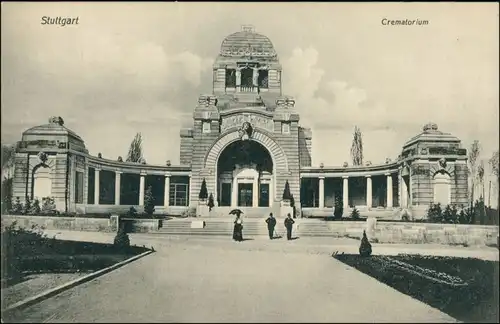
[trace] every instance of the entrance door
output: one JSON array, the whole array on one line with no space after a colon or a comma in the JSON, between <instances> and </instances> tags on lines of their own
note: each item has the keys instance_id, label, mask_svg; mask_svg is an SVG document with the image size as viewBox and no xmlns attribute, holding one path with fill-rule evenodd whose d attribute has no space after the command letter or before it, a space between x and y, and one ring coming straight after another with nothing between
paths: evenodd
<instances>
[{"instance_id":1,"label":"entrance door","mask_svg":"<svg viewBox=\"0 0 500 324\"><path fill-rule=\"evenodd\" d=\"M239 183L238 186L238 206L247 207L252 207L253 199L253 184L251 183Z\"/></svg>"},{"instance_id":2,"label":"entrance door","mask_svg":"<svg viewBox=\"0 0 500 324\"><path fill-rule=\"evenodd\" d=\"M221 206L231 206L231 183L222 183L221 186L220 205Z\"/></svg>"},{"instance_id":3,"label":"entrance door","mask_svg":"<svg viewBox=\"0 0 500 324\"><path fill-rule=\"evenodd\" d=\"M269 184L260 184L259 201L259 207L269 207Z\"/></svg>"}]
</instances>

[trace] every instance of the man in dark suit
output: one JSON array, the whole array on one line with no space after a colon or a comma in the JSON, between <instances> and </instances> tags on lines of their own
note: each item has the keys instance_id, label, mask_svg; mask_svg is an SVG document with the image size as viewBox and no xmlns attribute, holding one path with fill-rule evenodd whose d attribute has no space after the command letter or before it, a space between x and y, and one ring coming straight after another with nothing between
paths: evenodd
<instances>
[{"instance_id":1,"label":"man in dark suit","mask_svg":"<svg viewBox=\"0 0 500 324\"><path fill-rule=\"evenodd\" d=\"M274 218L272 213L270 213L268 218L266 220L267 225L269 234L269 238L272 240L274 235L274 231L276 224L276 219Z\"/></svg>"},{"instance_id":2,"label":"man in dark suit","mask_svg":"<svg viewBox=\"0 0 500 324\"><path fill-rule=\"evenodd\" d=\"M288 213L287 217L284 222L285 228L286 226L287 234L287 240L291 240L292 236L292 232L293 224L295 223L293 219L291 217L290 213Z\"/></svg>"}]
</instances>

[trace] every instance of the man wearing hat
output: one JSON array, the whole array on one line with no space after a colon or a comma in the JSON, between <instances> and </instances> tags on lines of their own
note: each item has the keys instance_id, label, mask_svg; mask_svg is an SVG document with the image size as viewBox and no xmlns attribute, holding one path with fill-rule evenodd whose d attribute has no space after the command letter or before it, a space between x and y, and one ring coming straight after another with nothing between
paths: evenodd
<instances>
[{"instance_id":1,"label":"man wearing hat","mask_svg":"<svg viewBox=\"0 0 500 324\"><path fill-rule=\"evenodd\" d=\"M266 220L269 236L269 237L272 241L274 235L274 231L276 224L276 219L274 218L272 213L270 213L268 218Z\"/></svg>"},{"instance_id":2,"label":"man wearing hat","mask_svg":"<svg viewBox=\"0 0 500 324\"><path fill-rule=\"evenodd\" d=\"M289 212L287 215L287 217L284 222L285 228L286 226L287 234L287 240L291 240L292 236L292 232L293 224L295 223L293 219L292 220L291 216Z\"/></svg>"}]
</instances>

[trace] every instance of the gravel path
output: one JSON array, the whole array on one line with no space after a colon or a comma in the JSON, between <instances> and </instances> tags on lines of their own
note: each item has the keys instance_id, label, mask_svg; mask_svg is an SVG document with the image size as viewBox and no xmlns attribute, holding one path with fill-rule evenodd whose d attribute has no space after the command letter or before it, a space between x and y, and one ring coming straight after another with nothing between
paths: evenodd
<instances>
[{"instance_id":1,"label":"gravel path","mask_svg":"<svg viewBox=\"0 0 500 324\"><path fill-rule=\"evenodd\" d=\"M368 276L347 266L300 240L293 241L256 239L238 243L229 240L177 238L150 240L144 236L132 235L131 243L142 244L141 240L153 243L157 252L145 257L94 280L62 293L25 310L12 320L19 322L348 322L455 322L453 318L410 297L402 294ZM358 242L344 245L353 247L357 246ZM109 236L103 235L99 239L108 240Z\"/></svg>"}]
</instances>

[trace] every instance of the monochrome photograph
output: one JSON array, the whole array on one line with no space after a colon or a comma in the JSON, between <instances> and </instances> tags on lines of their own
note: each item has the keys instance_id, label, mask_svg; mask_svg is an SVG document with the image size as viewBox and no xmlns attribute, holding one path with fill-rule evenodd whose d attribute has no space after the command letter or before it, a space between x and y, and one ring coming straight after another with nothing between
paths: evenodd
<instances>
[{"instance_id":1,"label":"monochrome photograph","mask_svg":"<svg viewBox=\"0 0 500 324\"><path fill-rule=\"evenodd\" d=\"M343 323L499 322L499 4L494 3L214 2L9 2L1 3L1 141L2 145L1 228L1 323L145 323L160 322L277 323L308 322Z\"/></svg>"}]
</instances>

